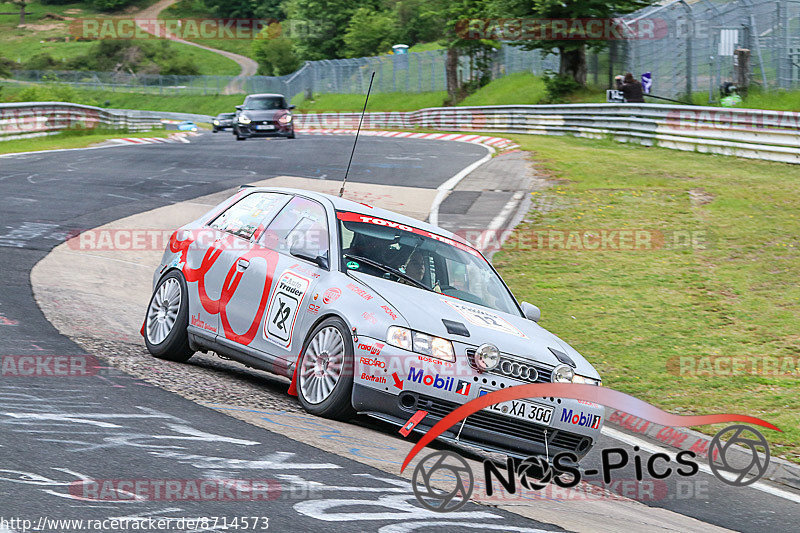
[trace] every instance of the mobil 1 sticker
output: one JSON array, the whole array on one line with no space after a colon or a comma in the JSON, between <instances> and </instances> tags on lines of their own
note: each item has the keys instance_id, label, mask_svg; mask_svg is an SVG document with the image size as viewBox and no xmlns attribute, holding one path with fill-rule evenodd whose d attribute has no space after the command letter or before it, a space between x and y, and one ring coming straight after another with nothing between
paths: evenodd
<instances>
[{"instance_id":1,"label":"mobil 1 sticker","mask_svg":"<svg viewBox=\"0 0 800 533\"><path fill-rule=\"evenodd\" d=\"M293 329L302 300L310 284L309 280L293 272L285 271L278 280L275 291L269 305L264 330L264 335L267 340L286 348L290 348Z\"/></svg>"}]
</instances>

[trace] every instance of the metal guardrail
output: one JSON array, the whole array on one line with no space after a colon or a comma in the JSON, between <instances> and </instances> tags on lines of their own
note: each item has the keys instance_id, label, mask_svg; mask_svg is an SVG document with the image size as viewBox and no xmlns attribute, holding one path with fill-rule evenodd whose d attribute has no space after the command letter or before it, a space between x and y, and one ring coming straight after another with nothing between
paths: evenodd
<instances>
[{"instance_id":1,"label":"metal guardrail","mask_svg":"<svg viewBox=\"0 0 800 533\"><path fill-rule=\"evenodd\" d=\"M161 117L154 115L131 116L125 113L118 113L97 107L61 102L30 102L26 103L12 103L0 104L0 141L50 135L69 128L93 128L116 129L131 131L144 131L161 127Z\"/></svg>"},{"instance_id":2,"label":"metal guardrail","mask_svg":"<svg viewBox=\"0 0 800 533\"><path fill-rule=\"evenodd\" d=\"M431 108L410 112L367 113L363 127L367 129L431 129L462 132L513 133L552 135L568 135L597 138L607 137L618 141L690 151L731 155L748 158L800 164L800 112L648 104L570 104L566 105L538 105ZM122 129L140 131L162 126L161 119L170 117L182 120L203 120L204 115L117 110L113 111L91 106L58 102L0 104L0 140L5 140L51 134L70 127ZM354 129L358 123L359 113L295 114L297 128Z\"/></svg>"},{"instance_id":3,"label":"metal guardrail","mask_svg":"<svg viewBox=\"0 0 800 533\"><path fill-rule=\"evenodd\" d=\"M462 132L513 133L552 135L568 135L597 138L607 137L618 141L683 150L800 164L800 112L650 104L570 104L566 105L536 105L432 108L411 112L367 113L363 127L370 129L415 129L420 128ZM322 113L296 115L296 124L303 128L354 129L358 122L358 113Z\"/></svg>"}]
</instances>

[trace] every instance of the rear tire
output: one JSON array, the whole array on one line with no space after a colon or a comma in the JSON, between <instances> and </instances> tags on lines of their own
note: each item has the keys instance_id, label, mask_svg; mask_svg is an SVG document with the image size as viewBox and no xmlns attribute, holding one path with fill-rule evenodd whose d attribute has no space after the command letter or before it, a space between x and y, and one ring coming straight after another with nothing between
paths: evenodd
<instances>
[{"instance_id":1,"label":"rear tire","mask_svg":"<svg viewBox=\"0 0 800 533\"><path fill-rule=\"evenodd\" d=\"M176 362L186 362L194 353L189 344L188 335L188 294L185 281L180 271L172 270L161 279L153 294L149 303L145 319L144 332L145 343L149 352L155 357Z\"/></svg>"},{"instance_id":2,"label":"rear tire","mask_svg":"<svg viewBox=\"0 0 800 533\"><path fill-rule=\"evenodd\" d=\"M352 336L345 323L337 317L330 317L319 324L306 339L297 370L297 390L300 403L307 412L321 417L344 421L353 417L356 413L352 405L353 376L354 366L354 348Z\"/></svg>"}]
</instances>

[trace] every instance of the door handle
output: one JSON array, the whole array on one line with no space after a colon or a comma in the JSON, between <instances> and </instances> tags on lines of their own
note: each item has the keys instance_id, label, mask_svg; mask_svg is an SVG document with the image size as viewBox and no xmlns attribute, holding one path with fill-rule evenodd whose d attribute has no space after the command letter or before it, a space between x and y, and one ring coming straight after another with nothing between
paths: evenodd
<instances>
[{"instance_id":1,"label":"door handle","mask_svg":"<svg viewBox=\"0 0 800 533\"><path fill-rule=\"evenodd\" d=\"M239 259L237 262L237 268L240 270L244 270L248 268L250 263L248 260L244 259Z\"/></svg>"}]
</instances>

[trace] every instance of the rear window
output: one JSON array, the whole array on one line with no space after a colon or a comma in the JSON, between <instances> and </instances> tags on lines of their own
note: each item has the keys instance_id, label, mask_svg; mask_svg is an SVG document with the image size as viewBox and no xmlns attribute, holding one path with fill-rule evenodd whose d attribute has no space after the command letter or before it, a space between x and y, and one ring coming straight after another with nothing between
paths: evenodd
<instances>
[{"instance_id":1,"label":"rear window","mask_svg":"<svg viewBox=\"0 0 800 533\"><path fill-rule=\"evenodd\" d=\"M240 200L221 214L209 224L212 228L239 236L245 239L250 239L261 225L269 223L275 215L286 203L290 199L289 195L278 193L251 193Z\"/></svg>"}]
</instances>

